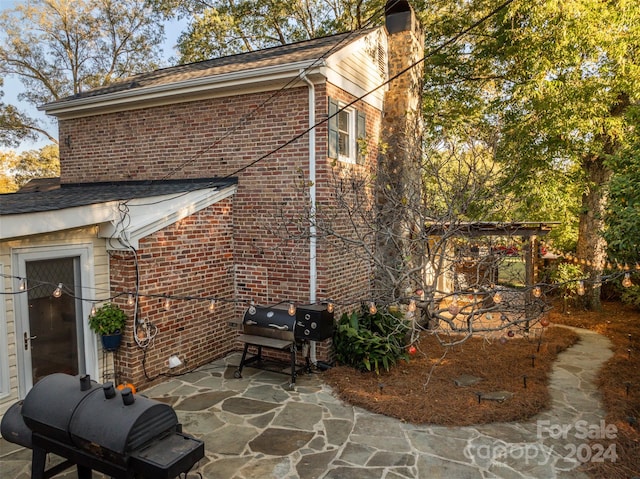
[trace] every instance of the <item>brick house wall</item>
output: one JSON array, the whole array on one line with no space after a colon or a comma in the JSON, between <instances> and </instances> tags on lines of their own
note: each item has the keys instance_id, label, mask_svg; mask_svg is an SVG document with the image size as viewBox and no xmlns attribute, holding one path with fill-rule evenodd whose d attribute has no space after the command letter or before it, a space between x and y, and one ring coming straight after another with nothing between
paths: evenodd
<instances>
[{"instance_id":1,"label":"brick house wall","mask_svg":"<svg viewBox=\"0 0 640 479\"><path fill-rule=\"evenodd\" d=\"M134 342L133 321L127 325L124 341L115 358L115 369L119 382L130 382L140 385L157 378L167 371L167 358L173 354L178 354L186 368L207 363L224 355L234 348L235 330L228 325L234 318L234 303L217 301L213 311L209 310L210 301L194 299L171 299L170 309L164 309L164 295L199 298L214 297L233 298L233 256L232 199L228 198L149 236L140 242L137 257L140 291L146 295L139 297L139 319L157 326L157 335L145 352ZM136 263L133 253L110 252L111 296L136 289ZM115 299L132 319L134 306L128 306L126 295Z\"/></svg>"},{"instance_id":2,"label":"brick house wall","mask_svg":"<svg viewBox=\"0 0 640 479\"><path fill-rule=\"evenodd\" d=\"M139 385L167 370L167 358L175 352L187 356L187 367L203 364L241 346L232 339L237 332L228 322L239 323L248 301L269 305L280 301L309 302L309 252L308 229L300 215L308 208L308 135L279 150L283 142L308 129L308 87L288 89L272 99L273 92L254 93L59 120L61 183L175 179L238 176L238 189L233 198L142 240L139 252L141 294L189 296L209 295L235 300L213 315L207 311L208 304L187 301L164 312L158 298L141 300L141 316L160 328L153 345L144 352L134 344L131 330L117 360L117 371L126 379ZM368 289L372 271L358 259L345 253L343 245L330 240L319 240L317 258L317 299L361 298ZM336 175L369 174L376 161L381 112L361 101L354 106L367 114L368 155L364 165L339 165L345 171L336 174L335 160L327 159L327 123L316 128L316 184L318 205L333 207ZM114 253L111 257L111 295L135 289L133 259L131 253ZM316 90L316 120L327 118L327 94L349 103L354 98L331 84L317 84ZM318 346L318 359L330 359L330 340ZM351 235L345 218L338 215L335 228ZM337 307L335 315L358 306L347 304ZM241 169L271 151L275 152L249 168Z\"/></svg>"}]
</instances>

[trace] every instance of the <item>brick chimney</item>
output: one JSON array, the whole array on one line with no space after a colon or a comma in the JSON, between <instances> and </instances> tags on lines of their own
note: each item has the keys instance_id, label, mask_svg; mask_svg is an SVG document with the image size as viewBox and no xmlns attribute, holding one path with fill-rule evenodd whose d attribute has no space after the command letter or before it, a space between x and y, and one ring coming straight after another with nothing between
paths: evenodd
<instances>
[{"instance_id":1,"label":"brick chimney","mask_svg":"<svg viewBox=\"0 0 640 479\"><path fill-rule=\"evenodd\" d=\"M407 0L388 0L385 7L386 14L385 25L388 35L388 67L390 82L384 99L380 153L378 163L376 199L378 218L377 251L378 259L384 266L377 275L374 294L385 301L394 301L406 296L408 290L416 286L406 279L398 280L421 260L421 253L414 248L412 240L417 234L417 219L421 201L420 174L422 133L421 94L423 74L424 37L412 7Z\"/></svg>"}]
</instances>

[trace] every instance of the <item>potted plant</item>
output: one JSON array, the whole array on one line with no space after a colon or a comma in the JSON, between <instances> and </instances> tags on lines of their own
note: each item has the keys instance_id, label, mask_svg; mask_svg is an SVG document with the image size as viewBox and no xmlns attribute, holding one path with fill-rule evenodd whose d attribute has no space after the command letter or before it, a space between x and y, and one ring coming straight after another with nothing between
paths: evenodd
<instances>
[{"instance_id":1,"label":"potted plant","mask_svg":"<svg viewBox=\"0 0 640 479\"><path fill-rule=\"evenodd\" d=\"M92 330L101 336L103 348L108 351L113 351L118 348L121 340L122 331L126 323L127 317L124 311L117 305L111 302L107 302L95 310L93 314L89 316L89 325Z\"/></svg>"}]
</instances>

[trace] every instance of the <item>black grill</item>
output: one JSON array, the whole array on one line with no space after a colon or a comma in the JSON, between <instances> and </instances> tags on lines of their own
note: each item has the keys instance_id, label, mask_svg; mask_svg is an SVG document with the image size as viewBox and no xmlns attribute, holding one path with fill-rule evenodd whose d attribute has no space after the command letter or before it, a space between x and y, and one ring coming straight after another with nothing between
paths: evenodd
<instances>
[{"instance_id":1,"label":"black grill","mask_svg":"<svg viewBox=\"0 0 640 479\"><path fill-rule=\"evenodd\" d=\"M87 376L76 377L63 374L52 374L37 382L23 401L15 404L5 413L0 428L1 435L7 440L32 449L32 479L48 478L69 467L77 465L79 479L91 478L91 470L97 470L118 479L127 479L135 477L170 479L188 471L204 456L204 443L183 433L175 412L169 405L132 393L128 387L118 392L110 382L100 386ZM46 454L51 452L68 459L63 463L45 471Z\"/></svg>"},{"instance_id":2,"label":"black grill","mask_svg":"<svg viewBox=\"0 0 640 479\"><path fill-rule=\"evenodd\" d=\"M306 347L308 341L323 341L333 336L334 326L333 313L329 313L326 306L318 305L298 306L292 316L289 311L289 306L281 304L275 306L267 307L251 306L245 313L243 319L243 334L239 335L239 340L245 343L240 364L234 375L238 378L242 377L242 371L245 365L253 363L258 367L280 371L266 366L266 362L262 355L262 347L288 352L290 359L290 369L287 373L290 377L290 387L294 386L298 370L296 364L296 352L299 346ZM248 357L249 347L253 347L258 351L252 356ZM309 357L305 356L305 369L310 370Z\"/></svg>"}]
</instances>

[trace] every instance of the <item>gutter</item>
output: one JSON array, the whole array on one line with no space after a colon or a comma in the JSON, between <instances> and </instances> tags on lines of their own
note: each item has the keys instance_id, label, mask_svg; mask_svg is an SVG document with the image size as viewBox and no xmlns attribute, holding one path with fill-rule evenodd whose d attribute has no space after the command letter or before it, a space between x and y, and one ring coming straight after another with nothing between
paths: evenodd
<instances>
[{"instance_id":1,"label":"gutter","mask_svg":"<svg viewBox=\"0 0 640 479\"><path fill-rule=\"evenodd\" d=\"M217 90L241 90L253 85L262 89L266 85L284 81L298 75L300 71L324 74L324 63L317 60L306 60L284 65L279 65L219 74L212 73L182 81L171 81L164 83L146 86L140 86L115 92L83 97L75 99L72 97L39 106L38 110L52 116L69 117L91 114L96 110L111 108L118 105L131 105L137 103L172 103L176 97L187 99L192 96L210 94Z\"/></svg>"},{"instance_id":2,"label":"gutter","mask_svg":"<svg viewBox=\"0 0 640 479\"><path fill-rule=\"evenodd\" d=\"M307 74L304 70L300 72L300 78L308 85L309 91L308 101L309 115L308 153L309 159L309 193L311 206L310 215L312 219L309 229L309 235L310 239L309 248L309 304L315 304L317 300L317 229L313 219L315 215L316 205L316 158L315 111L316 104L315 99L315 87L312 81L308 79ZM310 360L314 366L317 362L316 351L316 341L310 341Z\"/></svg>"}]
</instances>

